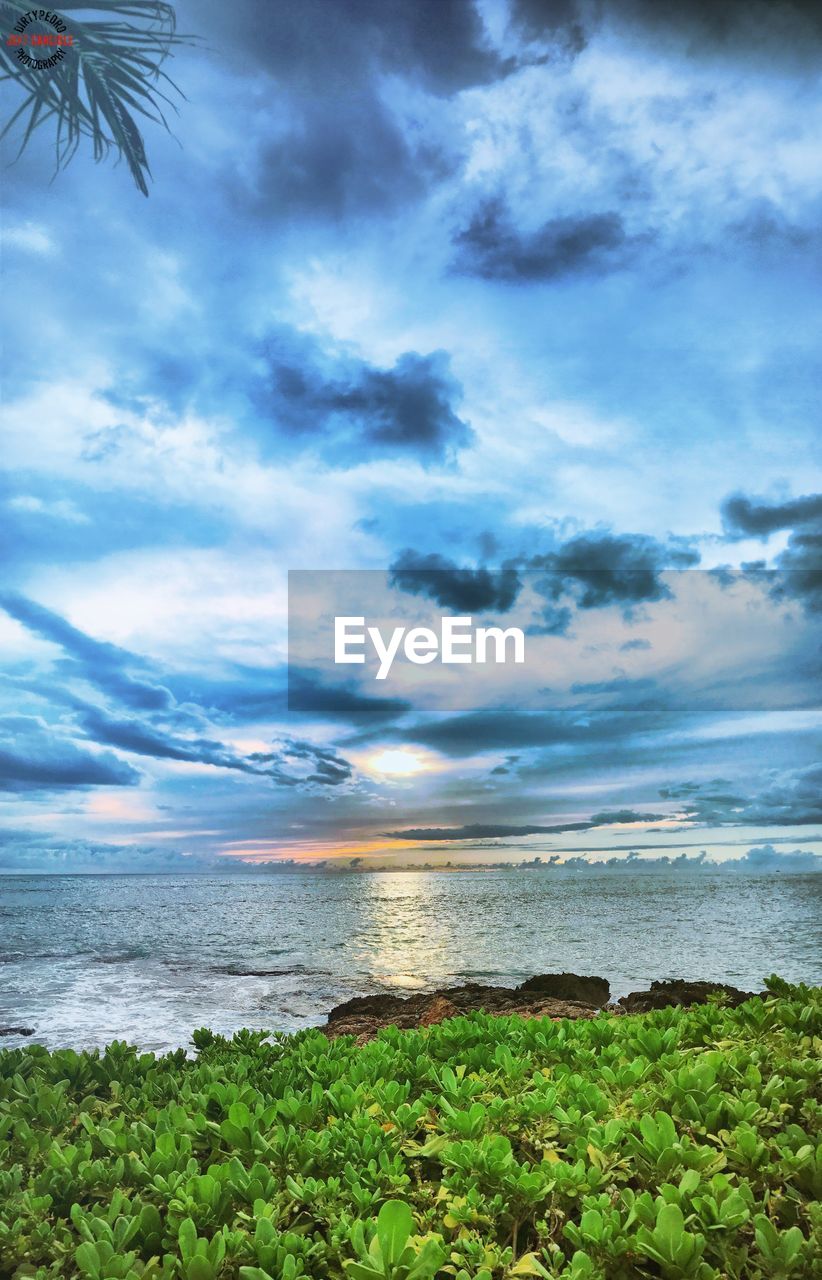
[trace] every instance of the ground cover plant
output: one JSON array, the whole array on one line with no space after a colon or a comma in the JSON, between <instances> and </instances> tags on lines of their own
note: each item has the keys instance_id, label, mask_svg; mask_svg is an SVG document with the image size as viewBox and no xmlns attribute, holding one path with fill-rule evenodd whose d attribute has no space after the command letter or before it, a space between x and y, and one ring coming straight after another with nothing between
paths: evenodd
<instances>
[{"instance_id":1,"label":"ground cover plant","mask_svg":"<svg viewBox=\"0 0 822 1280\"><path fill-rule=\"evenodd\" d=\"M771 980L768 995L729 1009L720 1004L572 1022L470 1014L420 1031L386 1030L364 1047L311 1030L289 1037L242 1031L228 1041L205 1030L194 1034L195 1055L180 1051L157 1059L117 1041L102 1054L26 1048L0 1052L0 1277L82 1277L91 1280L267 1280L331 1277L346 1280L497 1280L506 1277L612 1278L655 1277L744 1280L822 1275L822 1151L819 1144L820 1022L822 991Z\"/></svg>"}]
</instances>

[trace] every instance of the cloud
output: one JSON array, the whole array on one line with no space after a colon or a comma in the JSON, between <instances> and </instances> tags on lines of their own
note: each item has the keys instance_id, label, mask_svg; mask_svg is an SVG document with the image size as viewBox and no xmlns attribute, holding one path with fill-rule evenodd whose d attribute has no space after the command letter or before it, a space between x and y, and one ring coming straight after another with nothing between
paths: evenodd
<instances>
[{"instance_id":1,"label":"cloud","mask_svg":"<svg viewBox=\"0 0 822 1280\"><path fill-rule=\"evenodd\" d=\"M145 711L169 710L173 705L173 698L169 690L146 679L129 674L128 668L146 668L146 661L112 644L95 640L69 623L64 618L32 600L16 593L0 592L0 607L23 625L43 638L60 646L70 657L62 666L64 676L77 675L127 705Z\"/></svg>"},{"instance_id":2,"label":"cloud","mask_svg":"<svg viewBox=\"0 0 822 1280\"><path fill-rule=\"evenodd\" d=\"M445 841L502 839L544 834L559 834L588 830L601 826L621 825L660 820L664 815L649 813L644 814L631 810L604 811L594 815L586 821L548 825L521 825L486 823L467 824L457 827L414 828L383 832L386 837L420 841Z\"/></svg>"},{"instance_id":3,"label":"cloud","mask_svg":"<svg viewBox=\"0 0 822 1280\"><path fill-rule=\"evenodd\" d=\"M213 0L196 8L196 29L207 30L229 64L233 61L244 76L268 76L265 127L246 143L246 163L233 165L223 179L230 196L269 222L280 220L350 219L405 208L452 164L426 130L406 126L387 85L398 78L412 92L449 98L466 87L487 83L502 74L506 66L487 41L479 12L472 0L359 0L352 4L330 4L325 0L304 0L297 6L240 0L229 9ZM250 31L260 32L259 38L247 38Z\"/></svg>"},{"instance_id":4,"label":"cloud","mask_svg":"<svg viewBox=\"0 0 822 1280\"><path fill-rule=\"evenodd\" d=\"M533 232L519 231L501 200L497 198L485 202L473 215L467 227L456 235L454 242L457 252L453 265L458 272L491 280L518 282L541 281L588 273L602 274L624 265L637 240L627 236L621 217L613 212L582 214L553 218Z\"/></svg>"},{"instance_id":5,"label":"cloud","mask_svg":"<svg viewBox=\"0 0 822 1280\"><path fill-rule=\"evenodd\" d=\"M662 4L657 0L622 0L617 4L587 3L583 0L512 0L512 18L528 37L548 39L552 44L573 39L575 49L580 50L607 27L617 31L621 36L652 47L665 48L664 42L676 41L691 58L722 56L741 61L756 55L781 62L787 59L811 59L822 38L822 22L816 0L724 0L720 5L713 0L690 0L682 4Z\"/></svg>"},{"instance_id":6,"label":"cloud","mask_svg":"<svg viewBox=\"0 0 822 1280\"><path fill-rule=\"evenodd\" d=\"M251 64L263 68L290 91L305 94L307 86L331 95L388 72L407 75L437 94L447 95L494 79L504 66L488 41L475 0L419 0L412 6L404 0L354 0L344 5L329 6L326 0L302 0L298 8L288 4L271 5L270 0L235 0L228 12L221 0L197 0L200 26L219 36L220 48L237 55L244 70ZM271 39L247 40L248 30L271 31Z\"/></svg>"},{"instance_id":7,"label":"cloud","mask_svg":"<svg viewBox=\"0 0 822 1280\"><path fill-rule=\"evenodd\" d=\"M664 543L650 536L631 534L593 533L580 534L564 543L558 550L535 556L527 562L528 568L543 571L534 588L552 603L571 593L579 609L593 609L617 604L628 617L635 605L672 598L672 591L661 575L664 570L690 568L699 563L700 555L685 539L670 539ZM556 611L549 606L547 620L550 625L557 617ZM558 622L561 630L562 619L560 615Z\"/></svg>"},{"instance_id":8,"label":"cloud","mask_svg":"<svg viewBox=\"0 0 822 1280\"><path fill-rule=\"evenodd\" d=\"M486 568L461 568L448 558L438 554L420 555L407 548L395 560L390 567L390 584L407 593L427 597L443 607L452 609L460 613L471 614L491 611L506 612L513 606L522 585L515 569L490 570Z\"/></svg>"},{"instance_id":9,"label":"cloud","mask_svg":"<svg viewBox=\"0 0 822 1280\"><path fill-rule=\"evenodd\" d=\"M503 706L484 706L434 719L419 720L414 724L363 732L354 741L390 740L425 746L457 758L489 752L542 747L562 747L590 754L603 744L620 742L624 751L631 734L660 730L677 724L682 713L674 698L663 690L635 689L636 682L625 680L623 694L588 706L573 706L542 710L525 710Z\"/></svg>"},{"instance_id":10,"label":"cloud","mask_svg":"<svg viewBox=\"0 0 822 1280\"><path fill-rule=\"evenodd\" d=\"M279 219L342 219L388 212L419 198L443 166L443 160L433 146L414 145L374 87L366 85L355 94L338 94L335 106L328 96L297 96L285 127L259 143L254 158L254 178L240 186L232 174L232 196L267 222Z\"/></svg>"},{"instance_id":11,"label":"cloud","mask_svg":"<svg viewBox=\"0 0 822 1280\"><path fill-rule=\"evenodd\" d=\"M822 823L822 765L816 764L798 770L781 772L753 799L746 805L744 816L747 821L764 825L807 825Z\"/></svg>"},{"instance_id":12,"label":"cloud","mask_svg":"<svg viewBox=\"0 0 822 1280\"><path fill-rule=\"evenodd\" d=\"M611 695L640 694L645 695L657 689L656 681L649 677L634 679L621 675L611 679L596 681L576 682L571 685L571 693L576 694L604 694Z\"/></svg>"},{"instance_id":13,"label":"cloud","mask_svg":"<svg viewBox=\"0 0 822 1280\"><path fill-rule=\"evenodd\" d=\"M209 855L187 854L173 848L130 844L124 845L87 839L67 839L55 833L42 834L19 830L0 831L0 873L133 874L175 873L188 874L201 872L224 875L240 870L248 870L248 864L236 866L231 859L222 859Z\"/></svg>"},{"instance_id":14,"label":"cloud","mask_svg":"<svg viewBox=\"0 0 822 1280\"><path fill-rule=\"evenodd\" d=\"M778 572L772 585L771 594L778 599L798 599L808 612L817 613L822 611L822 519L815 528L792 533L787 547L776 559Z\"/></svg>"},{"instance_id":15,"label":"cloud","mask_svg":"<svg viewBox=\"0 0 822 1280\"><path fill-rule=\"evenodd\" d=\"M18 715L0 717L0 790L19 792L103 786L133 786L140 782L140 774L128 764L109 752L93 755L50 729L42 719Z\"/></svg>"},{"instance_id":16,"label":"cloud","mask_svg":"<svg viewBox=\"0 0 822 1280\"><path fill-rule=\"evenodd\" d=\"M180 733L180 727L200 726L208 721L205 710L189 702L180 706L169 688L132 677L125 668L147 666L141 658L109 643L94 640L54 612L23 597L6 593L0 597L0 604L17 620L60 647L71 656L54 663L61 678L59 685L46 678L21 677L11 683L16 688L47 698L53 705L70 708L75 729L98 744L158 760L193 763L265 777L282 786L314 785L336 786L352 777L352 765L333 751L286 736L276 742L270 752L243 755L215 738ZM112 756L85 757L69 744L64 762L67 779L75 768L92 782L96 776L101 783L127 785L140 777L131 767ZM135 715L112 712L75 694L65 686L64 677L76 674ZM225 683L215 690L231 706L260 711L259 690L242 690L227 698ZM19 770L21 783L26 769L31 773L32 765L15 764L10 756L5 764L10 782ZM282 688L273 697L281 712L286 708ZM264 694L264 708L271 707Z\"/></svg>"},{"instance_id":17,"label":"cloud","mask_svg":"<svg viewBox=\"0 0 822 1280\"><path fill-rule=\"evenodd\" d=\"M22 473L0 472L0 565L4 580L9 584L13 570L19 572L38 562L53 560L58 542L61 564L81 563L99 559L103 542L106 553L153 547L170 551L177 548L218 546L229 536L230 524L227 513L197 502L190 493L187 500L170 500L156 491L142 493L118 478L111 489L96 489L74 478L52 476L35 470ZM100 462L108 448L114 454L125 442L138 440L136 434L122 424L86 435L95 447L84 449L84 460Z\"/></svg>"},{"instance_id":18,"label":"cloud","mask_svg":"<svg viewBox=\"0 0 822 1280\"><path fill-rule=\"evenodd\" d=\"M779 852L771 843L751 848L739 859L730 864L729 869L743 871L776 873L783 872L798 873L819 872L822 868L822 856L810 851L797 849L792 851Z\"/></svg>"},{"instance_id":19,"label":"cloud","mask_svg":"<svg viewBox=\"0 0 822 1280\"><path fill-rule=\"evenodd\" d=\"M401 698L365 695L353 682L326 684L314 671L289 666L288 677L288 711L308 714L320 712L325 717L344 720L366 716L383 720L399 718L411 709L411 703Z\"/></svg>"},{"instance_id":20,"label":"cloud","mask_svg":"<svg viewBox=\"0 0 822 1280\"><path fill-rule=\"evenodd\" d=\"M739 857L732 857L719 861L708 858L704 850L695 856L682 853L674 857L667 855L649 857L635 850L603 860L597 860L585 854L572 856L560 862L559 854L553 854L547 859L536 858L530 863L522 865L560 873L583 871L634 874L640 873L675 872L685 874L805 874L822 872L822 855L799 849L779 853L770 843L751 848Z\"/></svg>"},{"instance_id":21,"label":"cloud","mask_svg":"<svg viewBox=\"0 0 822 1280\"><path fill-rule=\"evenodd\" d=\"M682 812L688 819L707 824L727 823L764 826L802 826L822 823L822 765L815 764L797 769L773 772L757 783L754 791L734 787L721 777L702 784L688 781L661 789L659 793L662 798L683 800Z\"/></svg>"},{"instance_id":22,"label":"cloud","mask_svg":"<svg viewBox=\"0 0 822 1280\"><path fill-rule=\"evenodd\" d=\"M564 600L571 599L579 609L594 609L617 605L628 618L636 605L672 598L672 590L661 574L667 569L683 569L699 564L700 555L686 539L669 538L665 543L649 536L633 534L618 535L596 531L575 536L552 551L525 558L509 558L502 569L463 568L439 553L420 554L410 549L403 550L390 566L390 584L407 592L432 599L443 607L471 613L488 611L507 612L513 607L525 582L546 602L537 619L528 626L531 633L566 634L572 619L572 610ZM632 648L650 648L649 641L628 642Z\"/></svg>"},{"instance_id":23,"label":"cloud","mask_svg":"<svg viewBox=\"0 0 822 1280\"><path fill-rule=\"evenodd\" d=\"M278 782L287 785L296 785L301 782L329 786L337 786L350 780L352 773L351 763L331 749L321 748L311 743L294 739L288 739L273 753L254 753L247 757L249 761L266 767L265 771ZM308 766L309 772L302 774L294 771L294 766L302 763Z\"/></svg>"},{"instance_id":24,"label":"cloud","mask_svg":"<svg viewBox=\"0 0 822 1280\"><path fill-rule=\"evenodd\" d=\"M760 578L772 597L778 600L796 599L811 613L822 612L822 494L811 494L778 502L770 502L737 492L726 498L722 505L723 529L730 540L754 536L766 541L773 532L792 529L787 546L774 560L775 571L759 572L766 567L758 564L746 566L752 575Z\"/></svg>"},{"instance_id":25,"label":"cloud","mask_svg":"<svg viewBox=\"0 0 822 1280\"><path fill-rule=\"evenodd\" d=\"M809 57L813 49L818 49L822 35L822 18L816 0L725 0L719 5L712 0L693 0L681 5L661 5L655 0L626 0L617 6L607 6L604 11L608 19L649 41L670 35L680 39L691 55L715 57L718 52L735 59L744 59L753 54L780 61L790 54L799 58Z\"/></svg>"},{"instance_id":26,"label":"cloud","mask_svg":"<svg viewBox=\"0 0 822 1280\"><path fill-rule=\"evenodd\" d=\"M352 777L352 765L333 751L285 736L270 752L257 752L241 755L217 740L199 737L180 737L135 718L118 718L73 698L72 703L83 731L95 741L159 760L173 760L202 764L264 777L285 786L313 783L323 786L336 786Z\"/></svg>"},{"instance_id":27,"label":"cloud","mask_svg":"<svg viewBox=\"0 0 822 1280\"><path fill-rule=\"evenodd\" d=\"M814 494L778 502L772 502L749 497L740 491L728 496L722 503L721 512L725 534L731 538L743 538L753 536L765 539L773 532L822 520L822 494Z\"/></svg>"},{"instance_id":28,"label":"cloud","mask_svg":"<svg viewBox=\"0 0 822 1280\"><path fill-rule=\"evenodd\" d=\"M264 386L255 389L256 406L294 442L321 447L339 466L354 466L370 455L417 455L422 461L441 461L473 440L471 427L456 414L454 407L463 391L451 374L447 352L437 351L424 355L409 350L400 356L392 367L384 370L352 357L328 355L317 343L281 330L266 345L268 373Z\"/></svg>"}]
</instances>

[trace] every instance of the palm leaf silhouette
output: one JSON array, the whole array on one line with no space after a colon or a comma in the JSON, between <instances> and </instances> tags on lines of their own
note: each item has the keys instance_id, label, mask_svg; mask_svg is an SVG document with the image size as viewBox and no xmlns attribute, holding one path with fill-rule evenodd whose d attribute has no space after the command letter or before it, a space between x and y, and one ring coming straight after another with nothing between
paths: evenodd
<instances>
[{"instance_id":1,"label":"palm leaf silhouette","mask_svg":"<svg viewBox=\"0 0 822 1280\"><path fill-rule=\"evenodd\" d=\"M17 59L17 49L5 43L17 20L32 8L30 0L0 0L0 80L15 80L23 92L23 100L0 134L3 138L15 124L23 130L18 157L44 124L54 124L56 170L66 166L85 137L91 140L95 160L100 161L114 149L120 159L124 159L139 190L147 197L150 172L139 117L143 117L169 128L163 108L176 108L168 92L181 93L160 66L176 43L192 43L192 37L178 35L173 5L157 0L63 0L58 9L75 41L63 60L47 70L27 67ZM70 17L77 9L100 14L95 20Z\"/></svg>"}]
</instances>

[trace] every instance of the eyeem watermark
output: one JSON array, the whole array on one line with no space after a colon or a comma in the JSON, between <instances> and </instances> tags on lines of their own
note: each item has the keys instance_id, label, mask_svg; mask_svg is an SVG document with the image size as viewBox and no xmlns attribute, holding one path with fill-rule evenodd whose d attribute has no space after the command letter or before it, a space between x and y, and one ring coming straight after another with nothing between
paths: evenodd
<instances>
[{"instance_id":1,"label":"eyeem watermark","mask_svg":"<svg viewBox=\"0 0 822 1280\"><path fill-rule=\"evenodd\" d=\"M471 616L442 616L439 633L427 626L395 627L389 633L376 626L366 626L365 616L335 616L334 623L334 664L365 664L367 647L372 648L379 664L375 676L377 680L386 680L401 649L406 660L417 665L427 665L438 660L445 664L497 663L502 664L510 660L519 664L525 663L525 634L519 627L474 627Z\"/></svg>"},{"instance_id":2,"label":"eyeem watermark","mask_svg":"<svg viewBox=\"0 0 822 1280\"><path fill-rule=\"evenodd\" d=\"M67 49L73 47L74 39L60 15L50 10L38 8L30 10L20 16L6 39L6 45L16 49L16 60L28 69L47 70L57 65L65 58Z\"/></svg>"}]
</instances>

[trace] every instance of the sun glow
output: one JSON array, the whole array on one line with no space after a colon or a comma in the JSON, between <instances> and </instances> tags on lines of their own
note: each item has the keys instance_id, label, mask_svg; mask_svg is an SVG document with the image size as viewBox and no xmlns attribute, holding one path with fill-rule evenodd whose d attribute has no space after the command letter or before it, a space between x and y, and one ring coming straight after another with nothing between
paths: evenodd
<instances>
[{"instance_id":1,"label":"sun glow","mask_svg":"<svg viewBox=\"0 0 822 1280\"><path fill-rule=\"evenodd\" d=\"M425 770L428 766L421 756L404 749L385 749L370 757L367 762L368 771L389 776L411 776Z\"/></svg>"}]
</instances>

